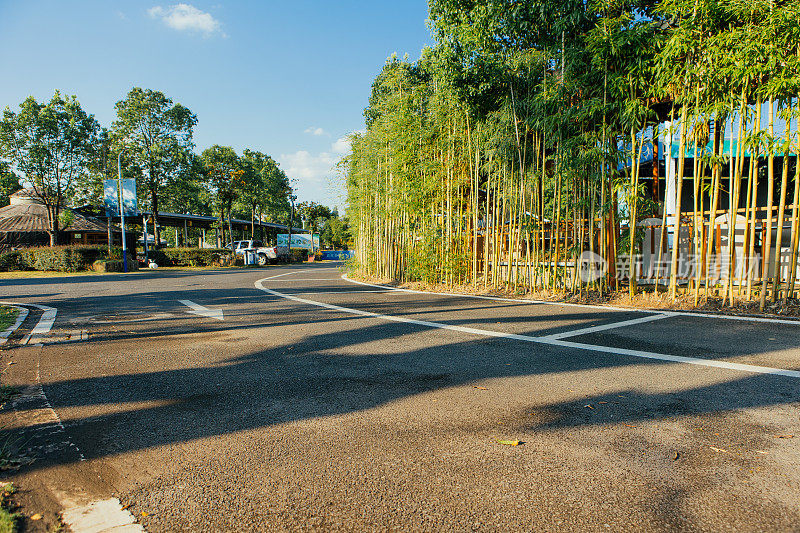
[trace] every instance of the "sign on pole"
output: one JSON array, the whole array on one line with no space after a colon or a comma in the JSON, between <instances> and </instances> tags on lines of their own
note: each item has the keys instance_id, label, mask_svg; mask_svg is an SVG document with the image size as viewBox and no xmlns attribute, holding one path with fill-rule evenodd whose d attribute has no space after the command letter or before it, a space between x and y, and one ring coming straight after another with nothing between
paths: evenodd
<instances>
[{"instance_id":1,"label":"sign on pole","mask_svg":"<svg viewBox=\"0 0 800 533\"><path fill-rule=\"evenodd\" d=\"M114 217L119 216L119 203L118 180L113 179L109 180L104 180L104 203L106 216ZM123 192L122 190L124 214L127 217L138 216L136 192L136 183L134 179L122 179Z\"/></svg>"},{"instance_id":2,"label":"sign on pole","mask_svg":"<svg viewBox=\"0 0 800 533\"><path fill-rule=\"evenodd\" d=\"M312 240L312 235L306 234L297 234L293 233L292 236L291 249L305 249L314 254L319 248L319 235L314 235ZM288 233L284 234L277 234L277 247L286 247L288 242Z\"/></svg>"}]
</instances>

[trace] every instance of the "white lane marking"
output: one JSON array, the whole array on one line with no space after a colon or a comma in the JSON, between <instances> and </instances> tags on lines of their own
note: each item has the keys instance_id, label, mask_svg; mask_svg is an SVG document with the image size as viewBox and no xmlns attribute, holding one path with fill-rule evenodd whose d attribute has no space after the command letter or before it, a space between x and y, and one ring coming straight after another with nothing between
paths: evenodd
<instances>
[{"instance_id":1,"label":"white lane marking","mask_svg":"<svg viewBox=\"0 0 800 533\"><path fill-rule=\"evenodd\" d=\"M223 313L222 309L210 309L200 305L192 301L188 300L179 300L179 302L191 309L189 312L190 313L209 318L213 318L221 321L224 320Z\"/></svg>"},{"instance_id":2,"label":"white lane marking","mask_svg":"<svg viewBox=\"0 0 800 533\"><path fill-rule=\"evenodd\" d=\"M130 511L123 509L120 502L116 497L105 500L95 501L85 506L75 507L62 511L61 515L64 522L74 533L98 533L107 532L122 533L145 532L144 528L136 522Z\"/></svg>"},{"instance_id":3,"label":"white lane marking","mask_svg":"<svg viewBox=\"0 0 800 533\"><path fill-rule=\"evenodd\" d=\"M381 290L345 290L341 291L324 291L304 292L292 293L295 295L304 295L311 294L320 295L324 294L326 295L337 294L342 295L358 293L390 293L393 291Z\"/></svg>"},{"instance_id":4,"label":"white lane marking","mask_svg":"<svg viewBox=\"0 0 800 533\"><path fill-rule=\"evenodd\" d=\"M53 445L50 450L45 449L45 453L64 447L72 447L78 455L80 461L85 461L85 458L78 447L71 441L60 418L53 408L43 389L40 374L40 361L36 362L36 384L26 387L12 402L16 417L27 427L38 425L40 430L49 430L55 435L64 434L64 440ZM24 406L38 403L41 407L25 407L21 409L16 409L20 405Z\"/></svg>"},{"instance_id":5,"label":"white lane marking","mask_svg":"<svg viewBox=\"0 0 800 533\"><path fill-rule=\"evenodd\" d=\"M607 324L573 330L544 336L538 338L551 339L559 339L593 333L597 332L640 324L662 319L668 318L673 315L670 313L660 313L655 315Z\"/></svg>"},{"instance_id":6,"label":"white lane marking","mask_svg":"<svg viewBox=\"0 0 800 533\"><path fill-rule=\"evenodd\" d=\"M655 309L632 308L563 302L558 302L527 299L519 299L466 294L425 291L392 287L358 281L349 278L346 273L340 277L351 283L373 287L379 287L389 290L407 292L417 294L461 297L466 298L510 302L570 307L576 307L592 309L604 309L621 312L654 313L669 313L673 316L702 317L707 318L768 323L784 324L800 326L800 320L792 320L762 317L756 317L676 311L662 311Z\"/></svg>"},{"instance_id":7,"label":"white lane marking","mask_svg":"<svg viewBox=\"0 0 800 533\"><path fill-rule=\"evenodd\" d=\"M690 364L756 373L770 374L796 378L800 378L800 371L789 370L689 357L679 356L577 343L567 341L487 330L414 319L391 315L386 315L309 300L278 292L263 286L263 282L272 278L265 278L255 282L256 288L272 295L298 302L325 308L330 310L391 321L444 329L477 335L502 338L584 350L626 355L643 358Z\"/></svg>"},{"instance_id":8,"label":"white lane marking","mask_svg":"<svg viewBox=\"0 0 800 533\"><path fill-rule=\"evenodd\" d=\"M0 332L0 345L6 343L10 335L20 327L29 313L28 309L15 305L10 305L18 311L18 314L15 323L8 328L2 332Z\"/></svg>"},{"instance_id":9,"label":"white lane marking","mask_svg":"<svg viewBox=\"0 0 800 533\"><path fill-rule=\"evenodd\" d=\"M337 281L341 278L338 277L334 278L294 278L290 279L278 280L281 282L287 283L291 282L312 281ZM388 289L383 289L386 290Z\"/></svg>"}]
</instances>

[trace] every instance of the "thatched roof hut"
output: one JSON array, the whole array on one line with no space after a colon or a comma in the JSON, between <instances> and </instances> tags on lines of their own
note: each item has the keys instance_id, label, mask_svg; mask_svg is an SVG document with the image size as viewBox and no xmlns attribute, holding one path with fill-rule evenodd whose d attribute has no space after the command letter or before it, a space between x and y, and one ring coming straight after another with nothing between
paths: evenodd
<instances>
[{"instance_id":1,"label":"thatched roof hut","mask_svg":"<svg viewBox=\"0 0 800 533\"><path fill-rule=\"evenodd\" d=\"M27 188L16 192L10 196L10 205L0 208L0 248L15 246L32 246L45 245L49 243L48 231L50 224L46 207L32 188ZM108 244L108 228L107 224L96 218L84 215L64 206L62 210L71 214L71 221L69 225L62 229L62 234L69 234L69 239L59 239L63 242L71 244ZM112 231L120 232L113 228Z\"/></svg>"}]
</instances>

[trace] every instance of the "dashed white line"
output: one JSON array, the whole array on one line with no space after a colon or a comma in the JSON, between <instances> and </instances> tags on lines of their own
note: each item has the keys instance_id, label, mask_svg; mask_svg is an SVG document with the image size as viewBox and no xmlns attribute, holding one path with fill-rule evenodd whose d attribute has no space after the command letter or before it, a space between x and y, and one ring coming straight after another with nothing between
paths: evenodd
<instances>
[{"instance_id":1,"label":"dashed white line","mask_svg":"<svg viewBox=\"0 0 800 533\"><path fill-rule=\"evenodd\" d=\"M293 296L269 289L263 286L264 282L287 274L275 276L255 281L255 287L269 294L297 302L320 307L335 311L396 322L412 324L483 336L495 337L570 348L589 351L601 352L650 359L689 364L755 373L768 374L794 378L800 378L800 371L789 370L706 359L608 347L571 342L557 339L516 334L420 320L399 316L382 314L356 309L339 306Z\"/></svg>"}]
</instances>

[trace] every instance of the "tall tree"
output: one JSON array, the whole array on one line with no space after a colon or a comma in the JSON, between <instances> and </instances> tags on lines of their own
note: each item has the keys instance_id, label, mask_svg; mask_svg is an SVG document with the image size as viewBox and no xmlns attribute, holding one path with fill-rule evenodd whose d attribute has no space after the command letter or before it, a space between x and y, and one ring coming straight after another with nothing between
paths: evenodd
<instances>
[{"instance_id":1,"label":"tall tree","mask_svg":"<svg viewBox=\"0 0 800 533\"><path fill-rule=\"evenodd\" d=\"M187 108L165 96L162 92L134 87L123 100L116 103L117 120L111 125L114 138L139 167L144 170L143 182L149 196L154 219L154 234L156 242L160 242L158 219L160 191L174 181L185 175L186 168L191 162L192 138L193 128L197 121L196 116Z\"/></svg>"},{"instance_id":2,"label":"tall tree","mask_svg":"<svg viewBox=\"0 0 800 533\"><path fill-rule=\"evenodd\" d=\"M9 205L10 201L9 199L10 195L22 188L19 178L11 169L9 164L4 161L0 161L0 208Z\"/></svg>"},{"instance_id":3,"label":"tall tree","mask_svg":"<svg viewBox=\"0 0 800 533\"><path fill-rule=\"evenodd\" d=\"M241 158L242 180L239 198L239 203L246 208L251 219L251 236L255 239L255 222L258 212L258 219L265 211L270 216L281 215L288 207L289 182L285 174L279 167L278 163L269 155L256 151L245 149Z\"/></svg>"},{"instance_id":4,"label":"tall tree","mask_svg":"<svg viewBox=\"0 0 800 533\"><path fill-rule=\"evenodd\" d=\"M300 202L296 207L296 211L299 217L309 224L309 228L314 233L319 233L320 230L325 221L331 217L331 212L330 208L312 201Z\"/></svg>"},{"instance_id":5,"label":"tall tree","mask_svg":"<svg viewBox=\"0 0 800 533\"><path fill-rule=\"evenodd\" d=\"M79 176L85 172L92 155L92 149L98 130L98 124L94 117L83 110L75 96L63 98L57 90L49 103L39 103L32 97L28 97L20 106L19 112L13 112L7 107L3 114L3 119L0 123L0 154L13 163L17 170L23 173L25 182L31 185L48 211L50 246L57 244L59 229L59 215Z\"/></svg>"},{"instance_id":6,"label":"tall tree","mask_svg":"<svg viewBox=\"0 0 800 533\"><path fill-rule=\"evenodd\" d=\"M228 239L233 241L231 214L233 203L239 197L243 183L242 178L244 174L240 160L233 148L225 146L214 145L202 152L201 158L205 168L209 187L213 203L220 216L219 220L221 236L221 245L225 245L225 220L228 220Z\"/></svg>"}]
</instances>

